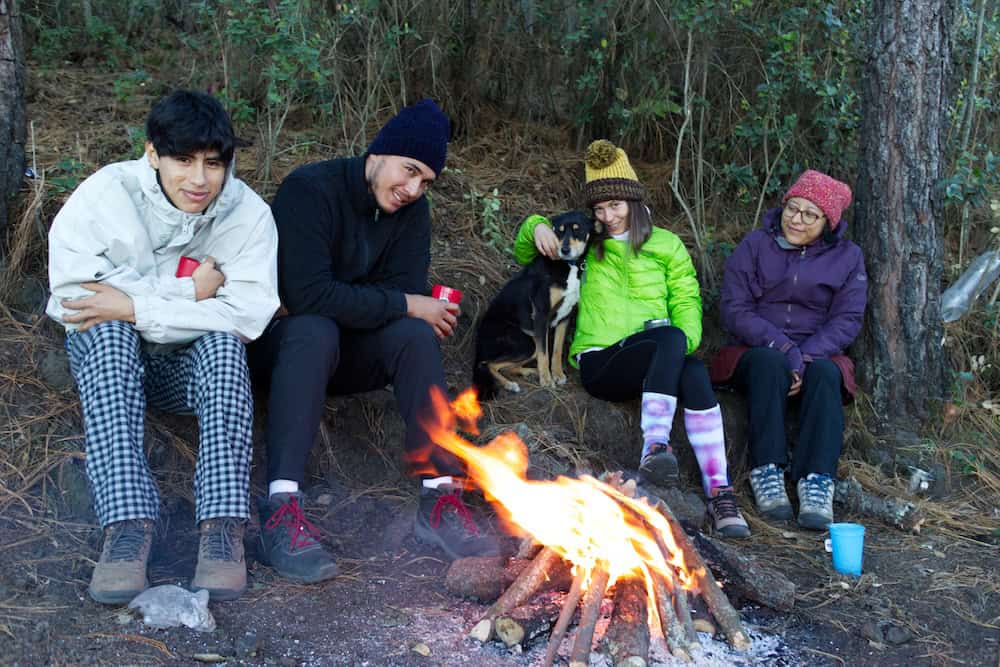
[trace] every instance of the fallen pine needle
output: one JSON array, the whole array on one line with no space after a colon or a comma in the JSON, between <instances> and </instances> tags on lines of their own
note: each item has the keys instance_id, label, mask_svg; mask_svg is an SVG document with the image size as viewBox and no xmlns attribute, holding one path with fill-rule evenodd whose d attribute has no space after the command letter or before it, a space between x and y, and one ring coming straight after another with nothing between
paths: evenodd
<instances>
[{"instance_id":1,"label":"fallen pine needle","mask_svg":"<svg viewBox=\"0 0 1000 667\"><path fill-rule=\"evenodd\" d=\"M112 639L122 639L139 643L155 648L163 653L170 658L175 657L164 643L157 640L145 637L140 635L126 634L96 633L91 633L86 637L100 637Z\"/></svg>"},{"instance_id":2,"label":"fallen pine needle","mask_svg":"<svg viewBox=\"0 0 1000 667\"><path fill-rule=\"evenodd\" d=\"M834 654L829 653L821 650L805 647L804 646L804 650L813 653L828 657L839 662L842 665L846 665L846 662L840 657Z\"/></svg>"}]
</instances>

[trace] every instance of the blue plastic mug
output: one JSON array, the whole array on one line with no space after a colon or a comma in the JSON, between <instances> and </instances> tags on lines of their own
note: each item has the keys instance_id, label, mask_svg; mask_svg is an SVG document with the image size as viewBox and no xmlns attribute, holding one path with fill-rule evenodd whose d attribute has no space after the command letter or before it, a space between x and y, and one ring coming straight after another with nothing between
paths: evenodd
<instances>
[{"instance_id":1,"label":"blue plastic mug","mask_svg":"<svg viewBox=\"0 0 1000 667\"><path fill-rule=\"evenodd\" d=\"M838 573L856 576L861 575L865 528L862 524L850 523L833 523L829 525L830 538L825 541L826 551L832 551L832 556L834 568Z\"/></svg>"}]
</instances>

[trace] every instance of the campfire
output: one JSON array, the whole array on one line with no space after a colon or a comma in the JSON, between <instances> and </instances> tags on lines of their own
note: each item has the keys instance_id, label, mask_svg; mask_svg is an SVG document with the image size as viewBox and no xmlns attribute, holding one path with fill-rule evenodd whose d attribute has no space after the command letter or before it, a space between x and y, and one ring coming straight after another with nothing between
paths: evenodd
<instances>
[{"instance_id":1,"label":"campfire","mask_svg":"<svg viewBox=\"0 0 1000 667\"><path fill-rule=\"evenodd\" d=\"M550 630L544 665L553 665L566 632L575 620L577 628L568 663L574 667L587 665L605 597L610 596L613 607L610 623L599 644L615 665L646 665L651 637L662 636L673 656L687 660L698 641L688 595L700 598L733 648L746 649L751 643L738 615L669 508L662 500L638 497L636 485L618 473L596 478L589 476L540 481L527 480L528 448L512 433L504 433L482 448L466 440L460 433L476 434L481 411L473 390L467 390L450 404L440 393L433 396L437 421L426 426L435 442L465 462L470 481L481 489L509 527L527 536L519 555L522 568L468 634L481 643L497 639L510 646L529 641ZM458 577L501 579L504 568L483 568L480 559L467 559L473 563L456 563ZM550 591L569 588L559 606Z\"/></svg>"}]
</instances>

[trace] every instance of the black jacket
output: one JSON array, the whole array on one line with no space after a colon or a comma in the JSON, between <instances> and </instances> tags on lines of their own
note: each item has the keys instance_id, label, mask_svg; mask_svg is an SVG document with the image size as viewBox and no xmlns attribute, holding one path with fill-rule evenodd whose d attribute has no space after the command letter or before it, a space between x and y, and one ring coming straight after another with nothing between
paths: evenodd
<instances>
[{"instance_id":1,"label":"black jacket","mask_svg":"<svg viewBox=\"0 0 1000 667\"><path fill-rule=\"evenodd\" d=\"M405 293L425 294L430 257L430 216L426 196L392 214L386 214L379 209L364 177L364 157L327 160L295 169L281 184L272 205L279 237L278 252L279 291L283 303L291 314L317 314L329 317L345 328L376 329L406 314Z\"/></svg>"}]
</instances>

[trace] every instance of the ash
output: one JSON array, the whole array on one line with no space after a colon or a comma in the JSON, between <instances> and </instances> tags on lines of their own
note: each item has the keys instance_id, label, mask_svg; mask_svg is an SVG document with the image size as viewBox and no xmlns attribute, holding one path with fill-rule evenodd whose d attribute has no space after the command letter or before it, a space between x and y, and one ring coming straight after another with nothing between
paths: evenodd
<instances>
[{"instance_id":1,"label":"ash","mask_svg":"<svg viewBox=\"0 0 1000 667\"><path fill-rule=\"evenodd\" d=\"M541 665L546 649L546 639L540 639L524 651L518 646L508 649L498 640L482 644L465 636L484 611L484 607L471 602L457 601L443 608L410 608L405 610L411 619L396 651L387 657L391 665L474 665L478 667L499 667L513 665L529 667ZM802 655L777 636L766 632L744 621L744 627L753 643L748 651L737 651L727 644L723 637L715 638L706 633L698 633L702 648L695 647L691 662L684 662L671 657L663 638L652 638L650 647L649 666L654 667L760 665L787 667L809 664L811 656ZM575 627L568 632L561 645L557 664L565 664L575 637ZM602 638L609 622L610 607L605 605L595 631L595 639ZM611 667L611 661L596 651L590 654L591 667ZM419 654L424 649L429 650L429 655Z\"/></svg>"}]
</instances>

